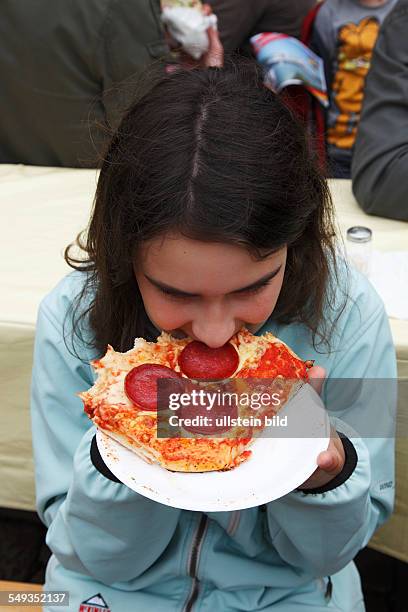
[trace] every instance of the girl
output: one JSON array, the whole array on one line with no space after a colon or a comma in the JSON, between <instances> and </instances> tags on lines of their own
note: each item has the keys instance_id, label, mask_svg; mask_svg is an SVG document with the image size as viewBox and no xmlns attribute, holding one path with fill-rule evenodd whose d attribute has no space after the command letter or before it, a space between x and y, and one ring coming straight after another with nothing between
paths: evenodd
<instances>
[{"instance_id":1,"label":"girl","mask_svg":"<svg viewBox=\"0 0 408 612\"><path fill-rule=\"evenodd\" d=\"M214 348L225 344L244 324L255 333L273 332L305 359L314 359L320 367L311 372L316 387L325 370L328 381L338 378L395 378L395 355L383 305L367 281L336 260L329 193L310 156L302 129L275 95L263 86L261 72L250 62L209 69L179 70L163 77L128 112L114 136L101 170L88 236L77 242L84 256L75 258L70 248L65 257L74 269L42 302L38 320L32 388L32 422L37 475L38 512L48 528L47 543L53 553L47 568L46 589L70 591L70 610L88 610L86 602L97 602L114 612L248 611L365 610L358 575L352 559L392 511L393 487L380 485L393 480L393 447L391 438L358 438L348 424L358 412L374 420L387 406L376 407L365 386L338 404L326 385L323 394L334 425L329 449L318 456L316 473L298 489L267 505L236 512L193 512L165 506L139 495L118 481L102 462L94 441L95 432L76 394L94 384L89 360L103 355L109 342L118 351L130 350L136 336L154 341L161 330L194 338Z\"/></svg>"}]
</instances>

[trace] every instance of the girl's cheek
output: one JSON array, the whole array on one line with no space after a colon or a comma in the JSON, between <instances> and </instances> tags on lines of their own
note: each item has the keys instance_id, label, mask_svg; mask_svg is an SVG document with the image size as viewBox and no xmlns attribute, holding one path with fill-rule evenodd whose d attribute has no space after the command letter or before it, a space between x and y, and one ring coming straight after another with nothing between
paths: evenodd
<instances>
[{"instance_id":1,"label":"girl's cheek","mask_svg":"<svg viewBox=\"0 0 408 612\"><path fill-rule=\"evenodd\" d=\"M268 288L260 294L251 296L237 303L236 308L236 318L248 323L256 324L265 320L272 314L278 299L281 285L278 287L272 288Z\"/></svg>"},{"instance_id":2,"label":"girl's cheek","mask_svg":"<svg viewBox=\"0 0 408 612\"><path fill-rule=\"evenodd\" d=\"M191 314L188 307L180 303L173 302L171 299L156 297L150 300L145 299L144 301L146 310L150 319L159 327L163 329L175 329L184 325L191 320Z\"/></svg>"},{"instance_id":3,"label":"girl's cheek","mask_svg":"<svg viewBox=\"0 0 408 612\"><path fill-rule=\"evenodd\" d=\"M274 305L262 304L253 304L250 306L242 306L241 308L237 309L235 318L243 322L255 324L265 320L270 316L273 310Z\"/></svg>"},{"instance_id":4,"label":"girl's cheek","mask_svg":"<svg viewBox=\"0 0 408 612\"><path fill-rule=\"evenodd\" d=\"M175 303L165 300L161 300L161 304L152 311L149 312L157 324L164 329L174 329L185 325L206 316L205 308L202 309L197 305L179 302ZM251 323L258 323L269 317L276 303L276 298L272 301L263 299L245 299L239 298L231 304L225 305L225 319L232 319L238 322Z\"/></svg>"}]
</instances>

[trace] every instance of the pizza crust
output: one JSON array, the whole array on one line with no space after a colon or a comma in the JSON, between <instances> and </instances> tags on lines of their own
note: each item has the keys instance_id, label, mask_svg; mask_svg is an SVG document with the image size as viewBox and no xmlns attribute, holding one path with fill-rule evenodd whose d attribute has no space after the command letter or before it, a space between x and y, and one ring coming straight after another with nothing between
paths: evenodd
<instances>
[{"instance_id":1,"label":"pizza crust","mask_svg":"<svg viewBox=\"0 0 408 612\"><path fill-rule=\"evenodd\" d=\"M251 453L247 450L253 440L246 441L234 441L233 445L229 439L212 439L212 444L207 440L201 438L185 439L186 444L177 453L177 459L167 459L154 448L143 445L135 439L119 432L115 432L99 427L101 431L133 452L142 459L151 464L156 463L170 471L181 472L202 472L226 470L230 470L249 458ZM161 439L158 445L163 446L168 445L168 439Z\"/></svg>"}]
</instances>

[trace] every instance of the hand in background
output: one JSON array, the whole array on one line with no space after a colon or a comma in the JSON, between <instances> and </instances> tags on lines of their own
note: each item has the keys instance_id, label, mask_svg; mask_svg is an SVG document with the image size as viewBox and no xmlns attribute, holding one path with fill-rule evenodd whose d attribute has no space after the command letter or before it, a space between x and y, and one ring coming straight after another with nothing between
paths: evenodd
<instances>
[{"instance_id":1,"label":"hand in background","mask_svg":"<svg viewBox=\"0 0 408 612\"><path fill-rule=\"evenodd\" d=\"M173 39L167 29L165 32L165 38L170 48L178 52L179 58L178 64L171 64L167 66L167 71L170 72L177 69L179 65L184 68L197 68L222 67L224 60L224 49L219 36L218 30L213 27L209 27L207 30L209 45L208 51L202 55L200 59L196 60L189 55L181 48L179 43ZM202 9L203 14L207 16L212 14L212 7L208 4L203 4Z\"/></svg>"},{"instance_id":2,"label":"hand in background","mask_svg":"<svg viewBox=\"0 0 408 612\"><path fill-rule=\"evenodd\" d=\"M222 67L224 60L224 49L219 36L218 30L214 27L210 27L207 31L209 42L209 48L207 52L203 55L200 62L203 67ZM203 8L203 13L206 15L210 15L212 13L212 9L210 5L204 3Z\"/></svg>"}]
</instances>

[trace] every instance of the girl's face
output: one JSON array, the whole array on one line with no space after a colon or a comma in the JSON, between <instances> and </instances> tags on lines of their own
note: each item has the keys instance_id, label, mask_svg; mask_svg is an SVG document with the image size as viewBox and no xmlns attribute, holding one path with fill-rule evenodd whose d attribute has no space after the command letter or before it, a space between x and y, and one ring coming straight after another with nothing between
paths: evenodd
<instances>
[{"instance_id":1,"label":"girl's face","mask_svg":"<svg viewBox=\"0 0 408 612\"><path fill-rule=\"evenodd\" d=\"M252 333L258 330L274 310L283 282L287 251L286 246L262 261L255 261L246 248L234 245L197 241L176 234L159 237L145 242L141 248L134 270L147 313L153 324L159 329L170 332L177 337L189 336L213 348L223 346L244 324Z\"/></svg>"}]
</instances>

